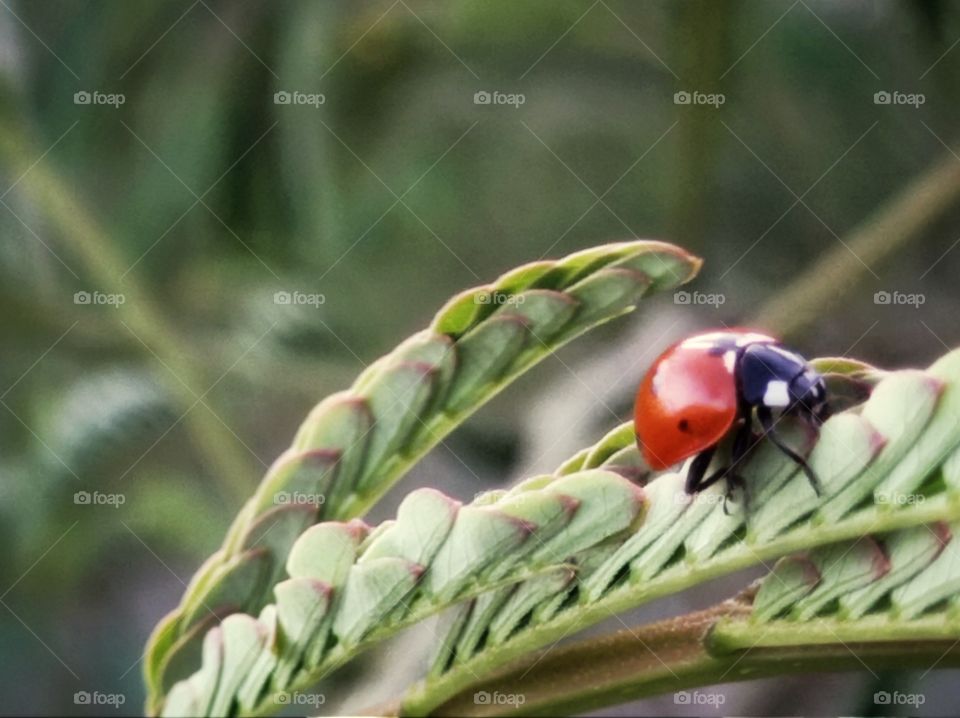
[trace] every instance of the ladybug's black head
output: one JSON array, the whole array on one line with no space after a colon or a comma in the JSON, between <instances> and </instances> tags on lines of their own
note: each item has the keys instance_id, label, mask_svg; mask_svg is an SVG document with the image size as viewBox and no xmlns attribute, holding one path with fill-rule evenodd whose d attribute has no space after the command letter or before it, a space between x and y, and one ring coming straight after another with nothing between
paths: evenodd
<instances>
[{"instance_id":1,"label":"ladybug's black head","mask_svg":"<svg viewBox=\"0 0 960 718\"><path fill-rule=\"evenodd\" d=\"M796 403L796 410L808 414L820 424L827 416L828 412L826 384L822 376L808 367L804 373L794 378L790 386L790 392Z\"/></svg>"},{"instance_id":2,"label":"ladybug's black head","mask_svg":"<svg viewBox=\"0 0 960 718\"><path fill-rule=\"evenodd\" d=\"M769 343L756 343L748 346L741 352L737 365L737 380L740 400L750 407L765 407L787 413L801 414L809 417L818 423L824 419L827 412L825 383L821 375L812 369L803 357L778 345Z\"/></svg>"}]
</instances>

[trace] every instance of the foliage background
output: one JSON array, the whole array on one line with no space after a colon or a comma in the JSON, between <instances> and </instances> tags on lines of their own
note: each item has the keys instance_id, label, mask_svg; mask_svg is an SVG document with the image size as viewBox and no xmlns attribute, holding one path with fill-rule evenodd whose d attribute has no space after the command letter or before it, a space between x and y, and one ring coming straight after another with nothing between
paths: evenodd
<instances>
[{"instance_id":1,"label":"foliage background","mask_svg":"<svg viewBox=\"0 0 960 718\"><path fill-rule=\"evenodd\" d=\"M694 327L744 323L819 258L844 246L849 231L935 162L951 156L960 97L960 8L943 2L526 2L158 2L4 1L0 10L0 379L0 515L5 557L0 566L0 652L3 711L16 714L83 714L76 691L123 694L121 713L137 713L142 700L138 659L150 627L176 602L193 570L219 543L229 521L312 404L422 325L448 296L523 262L629 236L666 238L706 258L694 291L722 296L719 307L660 299L639 314L570 347L477 416L409 476L373 515L383 518L410 487L429 483L461 497L551 466L629 414L632 388L659 348ZM955 313L957 210L931 221L913 242L882 263L857 263L858 278L822 297L823 317L788 338L807 355L848 353L890 367L927 362L960 342ZM944 713L956 700L953 674L827 676L722 687L725 713L880 713L872 692L912 686L928 697L921 714ZM397 690L431 636L420 631L334 680L324 711L338 712L340 694L361 696L355 710ZM705 605L744 582L742 575L640 613L651 618ZM896 90L925 96L921 106L874 104L874 92ZM274 104L278 90L324 94L320 107ZM720 107L675 104L678 90L724 94ZM122 307L74 304L77 291L124 294ZM477 90L524 94L521 106L474 104ZM122 507L77 505L77 490L123 495ZM73 104L74 92L124 94L120 107ZM277 305L276 291L324 295L320 307ZM688 714L668 696L620 710ZM921 294L922 306L876 304L875 292Z\"/></svg>"}]
</instances>

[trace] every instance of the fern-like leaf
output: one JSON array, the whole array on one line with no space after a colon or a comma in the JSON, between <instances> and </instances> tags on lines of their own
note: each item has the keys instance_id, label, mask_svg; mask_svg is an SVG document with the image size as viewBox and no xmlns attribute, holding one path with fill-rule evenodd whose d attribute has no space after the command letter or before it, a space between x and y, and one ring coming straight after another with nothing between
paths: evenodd
<instances>
[{"instance_id":1,"label":"fern-like leaf","mask_svg":"<svg viewBox=\"0 0 960 718\"><path fill-rule=\"evenodd\" d=\"M937 522L836 543L780 559L766 577L728 601L703 611L568 644L496 672L437 708L442 715L570 714L670 691L804 671L957 667L960 663L960 523ZM494 706L473 699L477 695L523 696Z\"/></svg>"},{"instance_id":2,"label":"fern-like leaf","mask_svg":"<svg viewBox=\"0 0 960 718\"><path fill-rule=\"evenodd\" d=\"M600 246L554 261L540 261L515 269L491 284L466 291L450 301L428 327L370 366L349 390L322 400L300 428L292 445L272 466L257 491L238 515L221 550L208 559L193 578L179 606L158 625L148 645L145 667L151 712L158 710L168 687L188 674L200 659L200 638L224 616L241 611L256 615L271 599L295 540L318 520L343 520L362 515L403 473L475 410L529 368L578 334L631 310L642 296L687 282L699 269L699 260L669 244L646 240ZM240 616L226 627L244 622Z\"/></svg>"},{"instance_id":3,"label":"fern-like leaf","mask_svg":"<svg viewBox=\"0 0 960 718\"><path fill-rule=\"evenodd\" d=\"M733 511L725 510L724 488L715 486L688 502L683 496L684 475L667 473L646 486L647 506L643 526L616 546L602 545L579 558L584 566L573 585L534 606L522 628L504 640L474 644L464 639L471 627L468 620L453 624L461 638L447 637L431 675L405 697L404 712L422 715L507 662L579 628L658 597L674 593L711 578L797 551L909 526L960 519L960 506L955 499L960 485L960 352L953 352L924 371L907 370L884 376L855 365L844 367L879 381L867 403L832 417L822 429L808 461L824 482L824 494L818 497L801 471L767 443L741 471L752 491L749 514L742 503ZM625 425L592 450L578 454L562 470L582 470L598 460L630 465L633 461L632 433ZM491 626L498 613L486 613L481 622ZM476 612L478 603L460 610Z\"/></svg>"},{"instance_id":4,"label":"fern-like leaf","mask_svg":"<svg viewBox=\"0 0 960 718\"><path fill-rule=\"evenodd\" d=\"M792 553L937 522L960 522L960 504L953 499L960 484L960 351L948 355L923 372L908 370L881 376L868 402L830 418L808 457L826 489L818 498L797 468L770 445L762 445L742 472L754 491L749 510L725 511L723 489L715 486L692 499L683 493L683 474L661 474L641 489L628 479L641 465L630 424L623 425L549 475L531 478L510 490L489 492L465 507L429 488L408 495L396 519L372 529L357 521L320 523L295 541L286 567L290 578L277 586L275 602L254 616L237 614L206 634L201 669L172 689L163 711L168 715L263 714L281 706L276 697L309 685L369 645L433 613L458 605L461 613L442 642L441 653L429 676L404 698L403 713L424 715L511 660L615 613L732 571ZM889 500L912 495L924 495L924 501Z\"/></svg>"}]
</instances>

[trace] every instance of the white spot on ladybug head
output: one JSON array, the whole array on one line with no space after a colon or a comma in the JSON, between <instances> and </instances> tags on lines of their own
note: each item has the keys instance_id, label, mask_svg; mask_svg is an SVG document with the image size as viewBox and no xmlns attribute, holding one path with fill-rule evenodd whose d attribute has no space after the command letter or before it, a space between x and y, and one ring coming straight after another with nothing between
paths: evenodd
<instances>
[{"instance_id":1,"label":"white spot on ladybug head","mask_svg":"<svg viewBox=\"0 0 960 718\"><path fill-rule=\"evenodd\" d=\"M729 372L732 373L734 372L736 360L736 352L731 350L723 353L723 359L724 365Z\"/></svg>"},{"instance_id":2,"label":"white spot on ladybug head","mask_svg":"<svg viewBox=\"0 0 960 718\"><path fill-rule=\"evenodd\" d=\"M785 381L773 380L768 383L763 398L764 405L770 407L785 407L789 405L790 401L788 385Z\"/></svg>"}]
</instances>

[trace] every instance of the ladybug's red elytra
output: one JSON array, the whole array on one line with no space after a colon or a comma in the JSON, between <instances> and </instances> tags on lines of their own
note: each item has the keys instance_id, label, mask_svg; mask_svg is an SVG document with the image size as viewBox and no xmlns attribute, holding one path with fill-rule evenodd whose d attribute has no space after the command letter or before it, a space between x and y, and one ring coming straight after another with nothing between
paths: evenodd
<instances>
[{"instance_id":1,"label":"ladybug's red elytra","mask_svg":"<svg viewBox=\"0 0 960 718\"><path fill-rule=\"evenodd\" d=\"M826 388L823 378L799 355L785 348L773 337L747 330L724 330L697 334L675 344L658 357L643 379L637 393L635 407L635 429L639 446L646 461L654 470L663 470L693 456L686 478L686 492L693 495L726 476L731 486L743 484L734 469L752 446L754 417L767 437L802 469L819 495L821 489L818 479L803 458L782 442L775 430L776 416L791 414L817 428L827 414ZM735 431L731 452L731 465L705 476L718 444L730 431Z\"/></svg>"}]
</instances>

